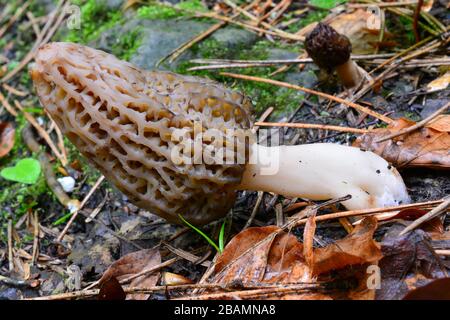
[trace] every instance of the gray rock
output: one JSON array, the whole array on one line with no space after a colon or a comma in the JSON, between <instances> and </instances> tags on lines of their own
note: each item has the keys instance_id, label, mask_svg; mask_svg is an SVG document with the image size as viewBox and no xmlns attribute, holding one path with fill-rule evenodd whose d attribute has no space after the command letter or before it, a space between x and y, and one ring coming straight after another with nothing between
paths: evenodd
<instances>
[{"instance_id":1,"label":"gray rock","mask_svg":"<svg viewBox=\"0 0 450 320\"><path fill-rule=\"evenodd\" d=\"M420 114L422 118L425 118L429 116L435 112L444 105L447 101L446 99L427 99L425 104Z\"/></svg>"},{"instance_id":2,"label":"gray rock","mask_svg":"<svg viewBox=\"0 0 450 320\"><path fill-rule=\"evenodd\" d=\"M267 60L280 60L295 59L298 57L298 53L296 53L291 51L278 48L271 48L267 50L268 55Z\"/></svg>"},{"instance_id":3,"label":"gray rock","mask_svg":"<svg viewBox=\"0 0 450 320\"><path fill-rule=\"evenodd\" d=\"M316 86L318 82L318 79L315 73L311 70L306 69L300 72L289 72L286 76L284 80L285 81L289 83L309 88L312 88Z\"/></svg>"},{"instance_id":4,"label":"gray rock","mask_svg":"<svg viewBox=\"0 0 450 320\"><path fill-rule=\"evenodd\" d=\"M118 25L102 33L99 38L89 45L105 51L110 52L113 46L117 45L121 38L132 32L138 31L138 36L141 40L141 44L132 57L131 62L141 68L150 70L157 68L156 65L160 59L166 56L181 45L207 29L213 24L209 22L181 19L161 20L150 20L133 18L122 25ZM210 38L216 41L220 47L223 47L226 54L223 58L232 58L240 49L250 47L257 39L257 35L242 29L231 27L226 27L215 32ZM202 57L201 51L198 55L192 50L187 50L171 64L163 64L157 69L176 69L181 62L198 57Z\"/></svg>"},{"instance_id":5,"label":"gray rock","mask_svg":"<svg viewBox=\"0 0 450 320\"><path fill-rule=\"evenodd\" d=\"M157 64L160 59L166 56L172 51L193 37L207 29L210 25L209 23L187 20L138 20L130 23L140 27L142 34L142 43L131 59L131 62L144 69L155 69ZM175 64L171 66L172 68L182 61L193 57L192 51L188 51L178 58ZM134 27L129 25L122 28L126 30ZM169 69L164 64L158 69Z\"/></svg>"},{"instance_id":6,"label":"gray rock","mask_svg":"<svg viewBox=\"0 0 450 320\"><path fill-rule=\"evenodd\" d=\"M256 34L243 29L228 26L218 30L212 34L211 38L215 40L228 51L234 54L235 50L238 50L242 48L251 46L258 38Z\"/></svg>"},{"instance_id":7,"label":"gray rock","mask_svg":"<svg viewBox=\"0 0 450 320\"><path fill-rule=\"evenodd\" d=\"M116 10L122 7L122 6L125 1L123 0L102 0L102 2L104 2L107 9L114 10Z\"/></svg>"}]
</instances>

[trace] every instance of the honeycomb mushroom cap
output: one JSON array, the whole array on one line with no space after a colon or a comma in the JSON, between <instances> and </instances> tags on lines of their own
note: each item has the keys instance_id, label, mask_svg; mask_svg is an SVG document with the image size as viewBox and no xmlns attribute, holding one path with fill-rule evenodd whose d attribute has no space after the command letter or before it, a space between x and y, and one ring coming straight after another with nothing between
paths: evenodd
<instances>
[{"instance_id":1,"label":"honeycomb mushroom cap","mask_svg":"<svg viewBox=\"0 0 450 320\"><path fill-rule=\"evenodd\" d=\"M153 72L141 70L131 64L104 52L73 43L51 43L40 47L36 57L36 62L31 71L33 82L42 105L68 138L89 161L103 173L107 179L119 189L136 205L173 222L179 222L179 214L192 223L203 224L225 215L233 204L235 196L234 186L239 185L245 165L241 163L224 164L186 163L177 164L172 161L171 150L181 142L171 139L175 130L183 129L187 132L186 139L194 140L194 123L200 122L203 130L215 128L225 135L228 129L245 129L250 127L251 102L241 94L230 90L211 80L165 72ZM215 145L216 153L220 149L237 154L237 145L224 144L219 146ZM203 149L212 143L203 141Z\"/></svg>"},{"instance_id":2,"label":"honeycomb mushroom cap","mask_svg":"<svg viewBox=\"0 0 450 320\"><path fill-rule=\"evenodd\" d=\"M320 22L308 35L305 40L305 48L308 54L319 67L329 71L333 70L337 66L342 65L350 59L352 48L350 40L344 35L342 35L337 32L330 26Z\"/></svg>"}]
</instances>

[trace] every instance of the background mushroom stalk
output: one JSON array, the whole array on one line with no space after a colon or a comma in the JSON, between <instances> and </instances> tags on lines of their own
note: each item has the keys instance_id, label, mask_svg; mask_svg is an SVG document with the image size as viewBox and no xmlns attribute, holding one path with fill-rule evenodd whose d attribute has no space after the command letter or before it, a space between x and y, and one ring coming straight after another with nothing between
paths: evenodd
<instances>
[{"instance_id":1,"label":"background mushroom stalk","mask_svg":"<svg viewBox=\"0 0 450 320\"><path fill-rule=\"evenodd\" d=\"M363 79L363 73L361 69L351 58L352 45L349 39L344 35L339 34L330 26L320 22L308 35L305 40L305 48L308 54L319 67L329 73L335 70L342 84L347 88L352 88L360 84Z\"/></svg>"},{"instance_id":2,"label":"background mushroom stalk","mask_svg":"<svg viewBox=\"0 0 450 320\"><path fill-rule=\"evenodd\" d=\"M51 43L39 48L31 74L40 102L68 138L89 161L136 205L173 222L179 222L179 213L193 224L203 224L226 215L234 202L236 190L245 189L271 191L282 195L321 200L351 194L353 198L343 203L350 209L386 206L409 201L406 189L398 172L377 155L354 148L331 144L265 147L229 135L230 130L251 131L251 102L244 96L208 79L179 75L168 72L153 72L141 70L131 64L104 52L73 43ZM243 159L249 161L211 162L194 154L194 161L174 161L173 151L182 146L197 145L201 151L210 150L216 155L232 155L233 159ZM211 130L226 138L224 143L209 139L198 139L198 131L204 137ZM181 131L181 137L175 137Z\"/></svg>"}]
</instances>

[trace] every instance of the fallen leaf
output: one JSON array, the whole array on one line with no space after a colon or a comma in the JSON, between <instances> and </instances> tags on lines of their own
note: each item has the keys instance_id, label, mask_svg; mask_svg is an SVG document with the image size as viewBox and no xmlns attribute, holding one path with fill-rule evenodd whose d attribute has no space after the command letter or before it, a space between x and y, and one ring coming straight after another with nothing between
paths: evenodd
<instances>
[{"instance_id":1,"label":"fallen leaf","mask_svg":"<svg viewBox=\"0 0 450 320\"><path fill-rule=\"evenodd\" d=\"M377 226L376 218L372 217L367 218L348 235L344 238L324 248L312 249L315 226L315 219L313 215L308 218L304 233L304 245L298 241L295 236L274 226L248 228L234 237L225 248L223 253L219 257L215 266L215 275L210 282L226 284L240 283L249 285L262 284L298 284L317 281L323 275L331 282L352 282L353 286L338 290L338 294L332 293L333 297L359 299L368 297L366 282L367 274L366 269L368 264L376 264L381 257L381 251L373 238L373 234ZM319 294L312 291L307 293L282 295L279 299L330 299L331 297L327 292ZM353 289L365 287L359 290L365 294L356 293ZM338 271L340 276L336 276Z\"/></svg>"},{"instance_id":2,"label":"fallen leaf","mask_svg":"<svg viewBox=\"0 0 450 320\"><path fill-rule=\"evenodd\" d=\"M432 9L434 2L434 0L424 0L421 10L427 12L428 12Z\"/></svg>"},{"instance_id":3,"label":"fallen leaf","mask_svg":"<svg viewBox=\"0 0 450 320\"><path fill-rule=\"evenodd\" d=\"M450 132L450 115L446 115L442 114L444 115L440 115L428 123L427 127L431 128L438 131L445 132Z\"/></svg>"},{"instance_id":4,"label":"fallen leaf","mask_svg":"<svg viewBox=\"0 0 450 320\"><path fill-rule=\"evenodd\" d=\"M241 281L245 284L259 283L261 282L280 283L295 282L296 274L300 273L303 275L307 268L304 263L303 254L303 246L294 235L288 234L282 231L277 226L268 226L266 227L260 227L248 228L237 235L230 241L217 261L215 268L216 275L214 279L214 283L230 283L234 281Z\"/></svg>"},{"instance_id":5,"label":"fallen leaf","mask_svg":"<svg viewBox=\"0 0 450 320\"><path fill-rule=\"evenodd\" d=\"M386 221L400 219L409 221L413 221L428 213L430 211L421 209L413 208L408 209L403 209L393 216L392 216L384 220ZM418 227L426 232L433 233L444 233L444 227L442 219L439 216L425 222Z\"/></svg>"},{"instance_id":6,"label":"fallen leaf","mask_svg":"<svg viewBox=\"0 0 450 320\"><path fill-rule=\"evenodd\" d=\"M385 235L381 243L383 256L379 263L381 271L381 288L375 292L377 300L396 300L401 299L410 291L418 287L425 285L434 279L446 277L447 273L444 266L432 248L429 237L423 230L417 229L403 236L398 236L399 232L404 229L404 225L396 224L391 227Z\"/></svg>"},{"instance_id":7,"label":"fallen leaf","mask_svg":"<svg viewBox=\"0 0 450 320\"><path fill-rule=\"evenodd\" d=\"M379 246L373 238L373 235L377 227L377 221L375 217L368 217L355 227L353 231L344 238L326 247L316 249L314 259L314 274L317 275L353 265L359 265L367 263L375 263L383 257Z\"/></svg>"},{"instance_id":8,"label":"fallen leaf","mask_svg":"<svg viewBox=\"0 0 450 320\"><path fill-rule=\"evenodd\" d=\"M413 290L407 293L403 300L450 300L450 278L443 278L441 279L437 279L432 281L426 285Z\"/></svg>"},{"instance_id":9,"label":"fallen leaf","mask_svg":"<svg viewBox=\"0 0 450 320\"><path fill-rule=\"evenodd\" d=\"M397 132L404 128L412 126L416 123L403 118L396 120L386 128L382 128L374 129L373 132L367 133L360 136L354 141L353 146L363 148L372 151L394 165L398 168L417 167L423 167L439 169L446 169L450 168L450 135L448 131L448 127L445 123L449 124L448 117L441 117L438 122L434 121L422 128L406 134L378 143L376 141L389 134Z\"/></svg>"},{"instance_id":10,"label":"fallen leaf","mask_svg":"<svg viewBox=\"0 0 450 320\"><path fill-rule=\"evenodd\" d=\"M351 42L352 46L352 54L368 54L374 52L374 44L377 44L379 40L379 32L380 28L377 23L378 21L376 16L368 10L362 9L358 9L350 13L343 13L334 18L330 24L337 32L347 36ZM385 31L385 38L389 36L389 32ZM373 20L373 24L369 22Z\"/></svg>"},{"instance_id":11,"label":"fallen leaf","mask_svg":"<svg viewBox=\"0 0 450 320\"><path fill-rule=\"evenodd\" d=\"M126 299L126 295L122 287L117 279L113 276L112 276L107 279L103 280L100 284L100 290L98 296L98 300L124 300Z\"/></svg>"},{"instance_id":12,"label":"fallen leaf","mask_svg":"<svg viewBox=\"0 0 450 320\"><path fill-rule=\"evenodd\" d=\"M108 280L113 277L120 281L124 279L137 274L144 270L148 269L161 263L161 257L159 251L156 249L144 249L135 252L129 253L113 263L104 273L100 280L100 284ZM132 288L143 288L155 286L159 279L161 273L157 272L138 277L132 280L129 286ZM132 300L146 300L150 296L147 294L129 294L127 299Z\"/></svg>"},{"instance_id":13,"label":"fallen leaf","mask_svg":"<svg viewBox=\"0 0 450 320\"><path fill-rule=\"evenodd\" d=\"M7 180L28 184L34 184L38 179L41 172L41 167L39 161L31 158L22 159L13 167L4 168L4 169L0 171L0 176Z\"/></svg>"},{"instance_id":14,"label":"fallen leaf","mask_svg":"<svg viewBox=\"0 0 450 320\"><path fill-rule=\"evenodd\" d=\"M163 285L170 286L178 285L191 284L193 283L193 281L181 275L169 272L163 272L162 274L161 281Z\"/></svg>"},{"instance_id":15,"label":"fallen leaf","mask_svg":"<svg viewBox=\"0 0 450 320\"><path fill-rule=\"evenodd\" d=\"M450 71L448 71L443 75L441 76L427 84L426 88L428 93L442 90L446 89L448 87L450 80Z\"/></svg>"},{"instance_id":16,"label":"fallen leaf","mask_svg":"<svg viewBox=\"0 0 450 320\"><path fill-rule=\"evenodd\" d=\"M14 145L15 130L12 124L7 122L0 122L0 158L5 156L11 150Z\"/></svg>"}]
</instances>

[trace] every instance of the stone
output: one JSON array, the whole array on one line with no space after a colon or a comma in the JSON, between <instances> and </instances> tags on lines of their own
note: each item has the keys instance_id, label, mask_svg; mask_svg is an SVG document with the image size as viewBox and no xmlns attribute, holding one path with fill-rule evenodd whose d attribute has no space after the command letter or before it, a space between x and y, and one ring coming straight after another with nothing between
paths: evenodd
<instances>
[{"instance_id":1,"label":"stone","mask_svg":"<svg viewBox=\"0 0 450 320\"><path fill-rule=\"evenodd\" d=\"M278 48L271 48L267 50L267 54L268 54L267 60L282 60L295 59L297 58L299 54L291 51Z\"/></svg>"}]
</instances>

